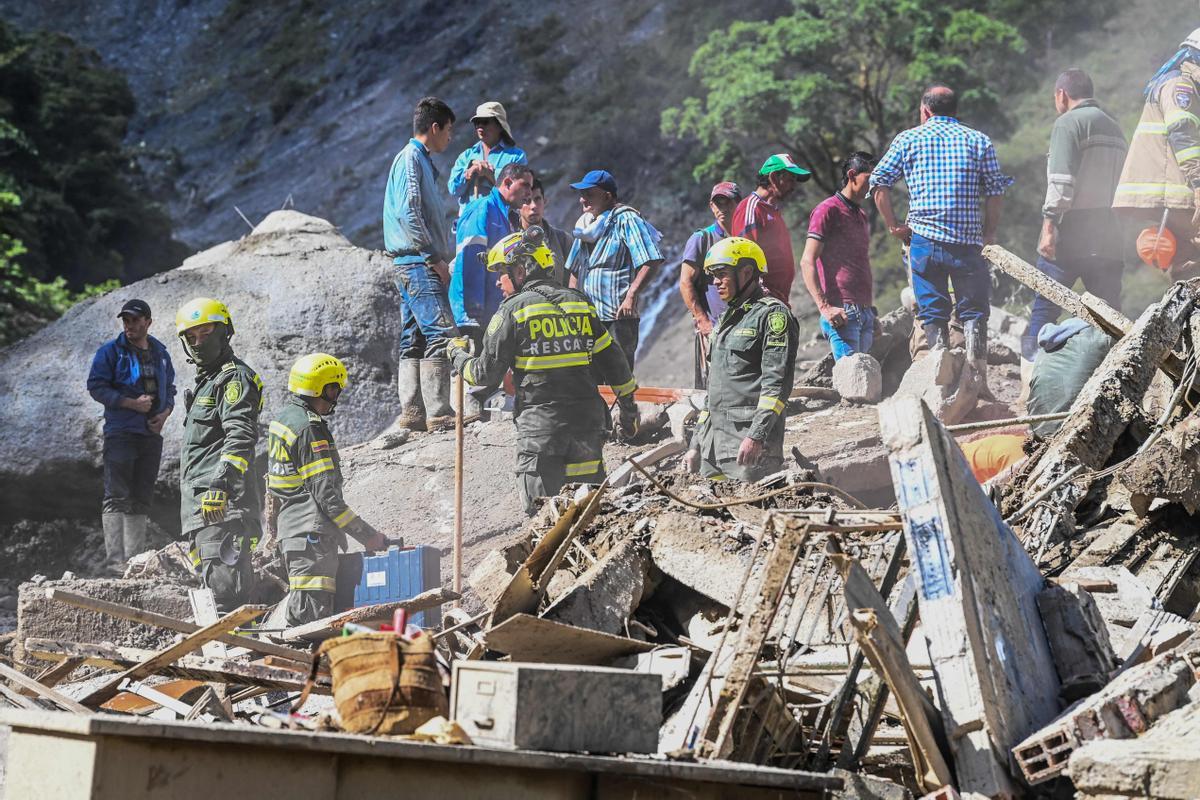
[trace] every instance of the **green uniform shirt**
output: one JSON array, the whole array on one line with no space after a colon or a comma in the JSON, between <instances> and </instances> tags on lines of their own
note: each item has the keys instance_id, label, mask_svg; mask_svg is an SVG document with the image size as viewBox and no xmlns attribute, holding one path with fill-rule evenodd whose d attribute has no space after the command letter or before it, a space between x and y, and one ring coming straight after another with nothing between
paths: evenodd
<instances>
[{"instance_id":1,"label":"green uniform shirt","mask_svg":"<svg viewBox=\"0 0 1200 800\"><path fill-rule=\"evenodd\" d=\"M782 459L785 407L793 386L795 357L799 338L799 325L783 303L769 295L730 305L719 319L710 336L709 379L706 410L700 414L692 445L708 463L719 466L736 460L742 440L748 437L764 443L766 459Z\"/></svg>"},{"instance_id":2,"label":"green uniform shirt","mask_svg":"<svg viewBox=\"0 0 1200 800\"><path fill-rule=\"evenodd\" d=\"M258 417L263 406L262 381L252 368L236 357L232 357L215 371L199 371L184 422L180 480L182 530L185 534L206 526L200 515L200 499L208 489L224 489L228 494L227 520L246 519L257 529L261 505L261 476L254 471L255 450L258 439Z\"/></svg>"},{"instance_id":3,"label":"green uniform shirt","mask_svg":"<svg viewBox=\"0 0 1200 800\"><path fill-rule=\"evenodd\" d=\"M267 480L268 490L281 501L277 524L279 540L299 538L330 536L337 544L344 544L343 530L358 517L344 501L339 455L331 432L324 418L309 409L303 400L292 394L278 416L268 427L269 470Z\"/></svg>"},{"instance_id":4,"label":"green uniform shirt","mask_svg":"<svg viewBox=\"0 0 1200 800\"><path fill-rule=\"evenodd\" d=\"M532 275L520 291L503 302L487 327L480 356L472 357L460 351L454 354L454 365L470 386L498 385L507 370L512 369L516 396L516 421L523 432L534 433L578 425L580 409L604 408L596 384L607 383L619 397L632 394L637 387L626 358L599 318L595 307L581 291L556 285L542 275Z\"/></svg>"}]
</instances>

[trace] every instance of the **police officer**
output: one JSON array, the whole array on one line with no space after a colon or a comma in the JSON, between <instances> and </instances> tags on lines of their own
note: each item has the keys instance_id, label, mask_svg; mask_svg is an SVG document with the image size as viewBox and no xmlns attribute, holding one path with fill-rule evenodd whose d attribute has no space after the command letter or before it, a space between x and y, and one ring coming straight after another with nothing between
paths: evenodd
<instances>
[{"instance_id":1,"label":"police officer","mask_svg":"<svg viewBox=\"0 0 1200 800\"><path fill-rule=\"evenodd\" d=\"M753 240L734 236L715 243L705 256L704 267L727 306L710 335L707 409L701 413L686 460L688 469L715 480L731 478L752 482L782 468L785 406L792 388L799 333L798 324L781 301L764 293L759 277L768 271L764 252Z\"/></svg>"},{"instance_id":2,"label":"police officer","mask_svg":"<svg viewBox=\"0 0 1200 800\"><path fill-rule=\"evenodd\" d=\"M221 301L199 297L182 306L176 314L176 327L189 361L196 365L195 387L185 394L185 414L181 460L181 517L183 533L191 538L191 557L205 587L211 589L219 613L227 613L246 601L251 579L250 554L260 536L261 472L255 470L255 450L259 433L257 420L263 406L262 382L255 371L234 355L230 343L234 330L229 311Z\"/></svg>"},{"instance_id":3,"label":"police officer","mask_svg":"<svg viewBox=\"0 0 1200 800\"><path fill-rule=\"evenodd\" d=\"M611 426L608 410L596 387L599 380L609 384L617 396L619 408L618 433L626 439L636 435L638 414L633 397L636 385L624 353L600 321L596 309L582 292L558 285L553 279L555 261L539 226L503 237L487 254L486 270L500 274L499 283L506 298L487 326L480 356L472 357L467 338L452 339L447 350L455 368L470 386L497 385L511 367L516 393L515 423L518 431L517 484L527 515L535 513L534 498L555 495L566 482L601 483L605 474L601 448Z\"/></svg>"},{"instance_id":4,"label":"police officer","mask_svg":"<svg viewBox=\"0 0 1200 800\"><path fill-rule=\"evenodd\" d=\"M348 381L347 370L339 358L320 352L300 357L291 368L288 381L289 396L277 419L268 426L268 490L277 501L279 542L290 583L285 616L288 625L300 625L333 614L339 548L345 549L347 532L370 550L384 549L387 543L383 535L357 516L343 499L340 457L325 417L331 416Z\"/></svg>"}]
</instances>

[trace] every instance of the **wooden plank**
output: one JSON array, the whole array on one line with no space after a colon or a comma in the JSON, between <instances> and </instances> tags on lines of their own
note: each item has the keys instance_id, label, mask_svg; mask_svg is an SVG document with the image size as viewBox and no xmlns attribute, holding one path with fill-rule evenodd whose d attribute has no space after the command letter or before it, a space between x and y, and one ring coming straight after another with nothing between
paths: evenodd
<instances>
[{"instance_id":1,"label":"wooden plank","mask_svg":"<svg viewBox=\"0 0 1200 800\"><path fill-rule=\"evenodd\" d=\"M891 470L917 586L923 630L928 643L942 717L956 765L959 790L995 797L1015 797L1022 792L1009 770L1007 754L1011 747L1053 718L1057 712L1059 683L1036 603L1045 579L982 491L953 440L924 404L914 397L898 397L881 404L879 411L881 436L890 453Z\"/></svg>"},{"instance_id":2,"label":"wooden plank","mask_svg":"<svg viewBox=\"0 0 1200 800\"><path fill-rule=\"evenodd\" d=\"M390 624L395 610L404 609L411 615L459 599L459 593L443 587L439 587L424 592L406 600L360 607L341 612L306 624L286 629L279 637L288 641L304 640L316 642L340 635L342 627L348 623L368 625L386 622ZM306 655L306 663L311 663L311 655Z\"/></svg>"},{"instance_id":3,"label":"wooden plank","mask_svg":"<svg viewBox=\"0 0 1200 800\"><path fill-rule=\"evenodd\" d=\"M70 592L62 589L50 588L45 591L48 599L115 617L188 634L196 632L202 626L172 617ZM247 636L225 634L215 640L224 644L244 648L263 655L271 655L305 664L311 663L311 653Z\"/></svg>"},{"instance_id":4,"label":"wooden plank","mask_svg":"<svg viewBox=\"0 0 1200 800\"><path fill-rule=\"evenodd\" d=\"M605 665L614 658L654 650L654 644L543 619L526 614L516 614L484 634L488 649L509 655L513 661L591 665Z\"/></svg>"},{"instance_id":5,"label":"wooden plank","mask_svg":"<svg viewBox=\"0 0 1200 800\"><path fill-rule=\"evenodd\" d=\"M775 526L775 519L781 519L783 528L765 562L757 598L740 628L724 684L714 704L712 713L702 728L698 745L698 753L705 758L726 758L734 749L733 732L755 672L762 648L778 612L782 596L788 585L789 578L808 534L807 523L768 516L767 526Z\"/></svg>"},{"instance_id":6,"label":"wooden plank","mask_svg":"<svg viewBox=\"0 0 1200 800\"><path fill-rule=\"evenodd\" d=\"M219 617L211 589L205 588L193 589L188 590L189 600L193 613L193 621L198 625L202 626L209 625L217 621ZM204 645L202 651L205 656L216 658L225 658L229 655L227 646L217 639Z\"/></svg>"},{"instance_id":7,"label":"wooden plank","mask_svg":"<svg viewBox=\"0 0 1200 800\"><path fill-rule=\"evenodd\" d=\"M303 688L307 674L301 674L292 669L284 669L261 666L232 661L220 661L190 654L167 666L161 667L156 674L172 678L210 683L217 682L299 692ZM25 640L25 650L31 657L46 661L61 661L65 659L79 659L83 665L121 672L153 656L154 651L103 644L89 644L34 638ZM330 679L328 673L319 673L313 693L330 694Z\"/></svg>"},{"instance_id":8,"label":"wooden plank","mask_svg":"<svg viewBox=\"0 0 1200 800\"><path fill-rule=\"evenodd\" d=\"M81 700L83 705L95 707L100 705L118 693L120 684L126 680L134 680L153 674L160 668L169 664L199 648L205 643L214 639L242 624L258 617L266 610L266 606L244 605L226 615L217 622L186 636L180 641L162 649L149 658L131 667L95 689Z\"/></svg>"},{"instance_id":9,"label":"wooden plank","mask_svg":"<svg viewBox=\"0 0 1200 800\"><path fill-rule=\"evenodd\" d=\"M30 710L42 710L40 706L32 699L24 696L16 690L1 682L0 683L0 696L9 701L10 704L18 708Z\"/></svg>"},{"instance_id":10,"label":"wooden plank","mask_svg":"<svg viewBox=\"0 0 1200 800\"><path fill-rule=\"evenodd\" d=\"M633 456L632 460L643 468L647 468L686 450L687 444L681 440L673 438L661 443L651 450ZM621 487L628 483L634 472L634 467L627 461L619 466L609 475L608 482L610 487Z\"/></svg>"},{"instance_id":11,"label":"wooden plank","mask_svg":"<svg viewBox=\"0 0 1200 800\"><path fill-rule=\"evenodd\" d=\"M68 658L46 668L34 678L42 685L52 688L67 678L83 663L83 659Z\"/></svg>"},{"instance_id":12,"label":"wooden plank","mask_svg":"<svg viewBox=\"0 0 1200 800\"><path fill-rule=\"evenodd\" d=\"M0 676L27 690L34 692L37 696L48 700L66 711L87 714L90 710L74 700L8 666L0 663Z\"/></svg>"}]
</instances>

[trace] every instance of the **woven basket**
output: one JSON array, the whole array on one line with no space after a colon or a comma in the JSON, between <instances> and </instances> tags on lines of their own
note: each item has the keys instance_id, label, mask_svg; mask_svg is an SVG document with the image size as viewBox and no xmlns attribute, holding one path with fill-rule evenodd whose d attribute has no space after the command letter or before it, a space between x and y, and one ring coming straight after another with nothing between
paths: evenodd
<instances>
[{"instance_id":1,"label":"woven basket","mask_svg":"<svg viewBox=\"0 0 1200 800\"><path fill-rule=\"evenodd\" d=\"M431 636L421 636L408 643L390 632L357 634L328 640L321 645L317 655L327 655L330 664L334 697L343 729L350 732L372 734L408 734L433 717L448 716L448 702L438 671Z\"/></svg>"}]
</instances>

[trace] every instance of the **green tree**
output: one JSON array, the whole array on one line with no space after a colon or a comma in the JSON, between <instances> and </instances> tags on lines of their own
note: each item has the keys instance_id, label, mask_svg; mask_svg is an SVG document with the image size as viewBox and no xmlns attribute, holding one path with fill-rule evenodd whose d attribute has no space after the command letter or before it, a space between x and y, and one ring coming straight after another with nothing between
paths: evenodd
<instances>
[{"instance_id":1,"label":"green tree","mask_svg":"<svg viewBox=\"0 0 1200 800\"><path fill-rule=\"evenodd\" d=\"M59 277L74 289L110 278L135 280L177 263L187 249L172 239L169 217L140 190L137 163L124 141L135 104L123 75L104 66L95 52L77 45L66 36L51 33L21 34L0 20L0 190L15 193L24 202L0 210L0 232L22 243L24 250L13 258L29 276L48 283Z\"/></svg>"},{"instance_id":2,"label":"green tree","mask_svg":"<svg viewBox=\"0 0 1200 800\"><path fill-rule=\"evenodd\" d=\"M920 93L929 82L945 82L958 91L965 119L997 136L1009 131L1012 122L1005 110L1005 99L1034 83L1036 72L1036 46L1055 29L1068 34L1104 16L1112 0L1065 0L1050 7L1026 0L849 0L837 4L821 0L792 0L793 12L767 22L735 21L725 29L714 31L693 56L689 72L703 88L703 96L691 97L661 116L664 134L698 141L705 155L693 168L698 182L753 171L767 152L786 150L813 170L815 183L829 193L839 186L838 165L847 154L859 149L881 154L898 131L915 124Z\"/></svg>"}]
</instances>

